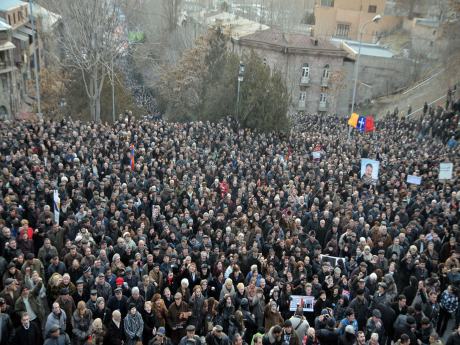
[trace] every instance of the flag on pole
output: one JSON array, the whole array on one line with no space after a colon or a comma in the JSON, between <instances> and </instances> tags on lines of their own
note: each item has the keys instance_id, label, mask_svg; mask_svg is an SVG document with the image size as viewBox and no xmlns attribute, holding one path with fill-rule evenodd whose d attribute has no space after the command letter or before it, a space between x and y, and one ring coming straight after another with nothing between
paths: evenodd
<instances>
[{"instance_id":1,"label":"flag on pole","mask_svg":"<svg viewBox=\"0 0 460 345\"><path fill-rule=\"evenodd\" d=\"M60 212L60 200L58 190L55 189L53 195L53 206L54 216L54 220L56 224L59 224Z\"/></svg>"},{"instance_id":2,"label":"flag on pole","mask_svg":"<svg viewBox=\"0 0 460 345\"><path fill-rule=\"evenodd\" d=\"M348 125L354 128L358 127L357 126L358 121L359 117L360 116L356 113L352 113L348 121Z\"/></svg>"},{"instance_id":3,"label":"flag on pole","mask_svg":"<svg viewBox=\"0 0 460 345\"><path fill-rule=\"evenodd\" d=\"M134 146L135 145L131 144L131 155L130 159L131 169L133 172L135 168L135 159L134 154L135 156Z\"/></svg>"},{"instance_id":4,"label":"flag on pole","mask_svg":"<svg viewBox=\"0 0 460 345\"><path fill-rule=\"evenodd\" d=\"M373 116L367 116L366 119L365 128L365 132L370 132L375 130L375 126Z\"/></svg>"},{"instance_id":5,"label":"flag on pole","mask_svg":"<svg viewBox=\"0 0 460 345\"><path fill-rule=\"evenodd\" d=\"M365 129L366 119L364 116L359 116L358 122L357 123L357 127L356 127L360 132L364 132Z\"/></svg>"}]
</instances>

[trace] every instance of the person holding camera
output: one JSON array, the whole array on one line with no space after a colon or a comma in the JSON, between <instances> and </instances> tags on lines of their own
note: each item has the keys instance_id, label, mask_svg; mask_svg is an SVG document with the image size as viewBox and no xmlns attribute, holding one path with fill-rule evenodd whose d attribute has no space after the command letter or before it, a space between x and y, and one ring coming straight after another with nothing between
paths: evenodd
<instances>
[{"instance_id":1,"label":"person holding camera","mask_svg":"<svg viewBox=\"0 0 460 345\"><path fill-rule=\"evenodd\" d=\"M172 330L171 339L174 344L176 344L186 335L185 328L188 323L191 313L189 305L182 300L182 295L179 291L174 296L174 303L169 307L168 314L168 323L171 330Z\"/></svg>"}]
</instances>

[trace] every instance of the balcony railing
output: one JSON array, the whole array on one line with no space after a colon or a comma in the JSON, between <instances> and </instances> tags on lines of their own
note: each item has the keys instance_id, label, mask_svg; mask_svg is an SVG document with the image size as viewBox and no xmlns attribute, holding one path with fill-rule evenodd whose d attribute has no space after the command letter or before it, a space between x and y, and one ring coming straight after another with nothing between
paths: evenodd
<instances>
[{"instance_id":1,"label":"balcony railing","mask_svg":"<svg viewBox=\"0 0 460 345\"><path fill-rule=\"evenodd\" d=\"M307 75L306 77L301 77L300 84L303 85L308 85L310 83L310 79Z\"/></svg>"},{"instance_id":2,"label":"balcony railing","mask_svg":"<svg viewBox=\"0 0 460 345\"><path fill-rule=\"evenodd\" d=\"M328 103L325 101L323 102L319 102L319 111L327 111L328 107Z\"/></svg>"},{"instance_id":3,"label":"balcony railing","mask_svg":"<svg viewBox=\"0 0 460 345\"><path fill-rule=\"evenodd\" d=\"M321 86L324 87L328 87L329 83L329 77L322 77L321 82Z\"/></svg>"},{"instance_id":4,"label":"balcony railing","mask_svg":"<svg viewBox=\"0 0 460 345\"><path fill-rule=\"evenodd\" d=\"M304 101L299 101L298 104L298 109L300 110L304 110L306 107L306 102Z\"/></svg>"}]
</instances>

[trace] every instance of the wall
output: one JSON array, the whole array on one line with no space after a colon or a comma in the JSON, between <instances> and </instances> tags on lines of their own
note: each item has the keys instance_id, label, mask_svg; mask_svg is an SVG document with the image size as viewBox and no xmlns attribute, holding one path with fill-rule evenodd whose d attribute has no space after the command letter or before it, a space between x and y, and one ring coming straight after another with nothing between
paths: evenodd
<instances>
[{"instance_id":1,"label":"wall","mask_svg":"<svg viewBox=\"0 0 460 345\"><path fill-rule=\"evenodd\" d=\"M357 104L365 102L375 98L388 95L399 89L408 85L410 81L408 77L414 67L412 61L406 59L392 58L382 58L370 56L361 56L360 62L359 81L357 92ZM349 62L345 64L348 70L352 70L354 67L354 63ZM371 87L368 87L360 83L366 84ZM352 79L350 79L350 84L352 83Z\"/></svg>"},{"instance_id":2,"label":"wall","mask_svg":"<svg viewBox=\"0 0 460 345\"><path fill-rule=\"evenodd\" d=\"M238 43L232 45L232 50L239 55L249 54L251 50L257 53L267 64L272 70L276 69L282 72L285 77L285 82L290 95L292 108L297 110L301 90L307 91L306 108L301 110L310 113L317 113L318 111L321 89L321 80L324 66L328 64L331 75L334 73L343 73L343 56L332 56L316 54L313 50L311 54L287 54L269 49L248 47L241 47ZM347 104L339 103L344 100L341 94L344 91L332 82L333 78L330 78L329 86L324 92L328 93L328 112L335 113L340 109L346 108ZM300 82L303 63L308 63L310 67L310 82L308 86L301 86Z\"/></svg>"},{"instance_id":3,"label":"wall","mask_svg":"<svg viewBox=\"0 0 460 345\"><path fill-rule=\"evenodd\" d=\"M335 0L334 7L322 7L317 5L315 9L315 36L328 38L334 36L336 33L337 24L342 23L350 24L350 30L348 38L352 40L358 40L359 29L364 24L370 21L378 14L383 14L385 10L385 0L363 0L359 1L341 0ZM384 16L380 22L376 24L368 24L363 33L363 42L374 42L380 33L391 31L398 27L402 24L402 18L394 16ZM367 13L370 5L377 6L376 13Z\"/></svg>"}]
</instances>

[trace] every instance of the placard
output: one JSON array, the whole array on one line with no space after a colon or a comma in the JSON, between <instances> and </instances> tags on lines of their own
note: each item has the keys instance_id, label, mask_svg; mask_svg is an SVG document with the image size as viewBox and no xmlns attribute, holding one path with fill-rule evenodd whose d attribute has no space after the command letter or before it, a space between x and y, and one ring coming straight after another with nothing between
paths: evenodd
<instances>
[{"instance_id":1,"label":"placard","mask_svg":"<svg viewBox=\"0 0 460 345\"><path fill-rule=\"evenodd\" d=\"M439 172L439 180L448 180L452 179L453 173L453 163L440 163Z\"/></svg>"},{"instance_id":2,"label":"placard","mask_svg":"<svg viewBox=\"0 0 460 345\"><path fill-rule=\"evenodd\" d=\"M417 185L421 185L422 178L420 176L412 175L408 175L407 178L407 183Z\"/></svg>"},{"instance_id":3,"label":"placard","mask_svg":"<svg viewBox=\"0 0 460 345\"><path fill-rule=\"evenodd\" d=\"M315 151L313 152L312 153L313 159L320 159L321 157L321 152L319 151Z\"/></svg>"},{"instance_id":4,"label":"placard","mask_svg":"<svg viewBox=\"0 0 460 345\"><path fill-rule=\"evenodd\" d=\"M315 301L314 296L309 296L293 295L291 296L290 307L290 311L296 311L297 307L303 304L303 311L306 312L313 312L314 305Z\"/></svg>"},{"instance_id":5,"label":"placard","mask_svg":"<svg viewBox=\"0 0 460 345\"><path fill-rule=\"evenodd\" d=\"M338 260L342 260L343 263L345 263L345 259L341 257L337 257L326 255L322 255L321 253L320 258L322 263L324 262L328 262L330 263L332 267L336 267L337 265Z\"/></svg>"},{"instance_id":6,"label":"placard","mask_svg":"<svg viewBox=\"0 0 460 345\"><path fill-rule=\"evenodd\" d=\"M360 176L363 182L368 185L375 184L377 183L378 179L380 162L378 161L366 158L362 158L361 163Z\"/></svg>"}]
</instances>

